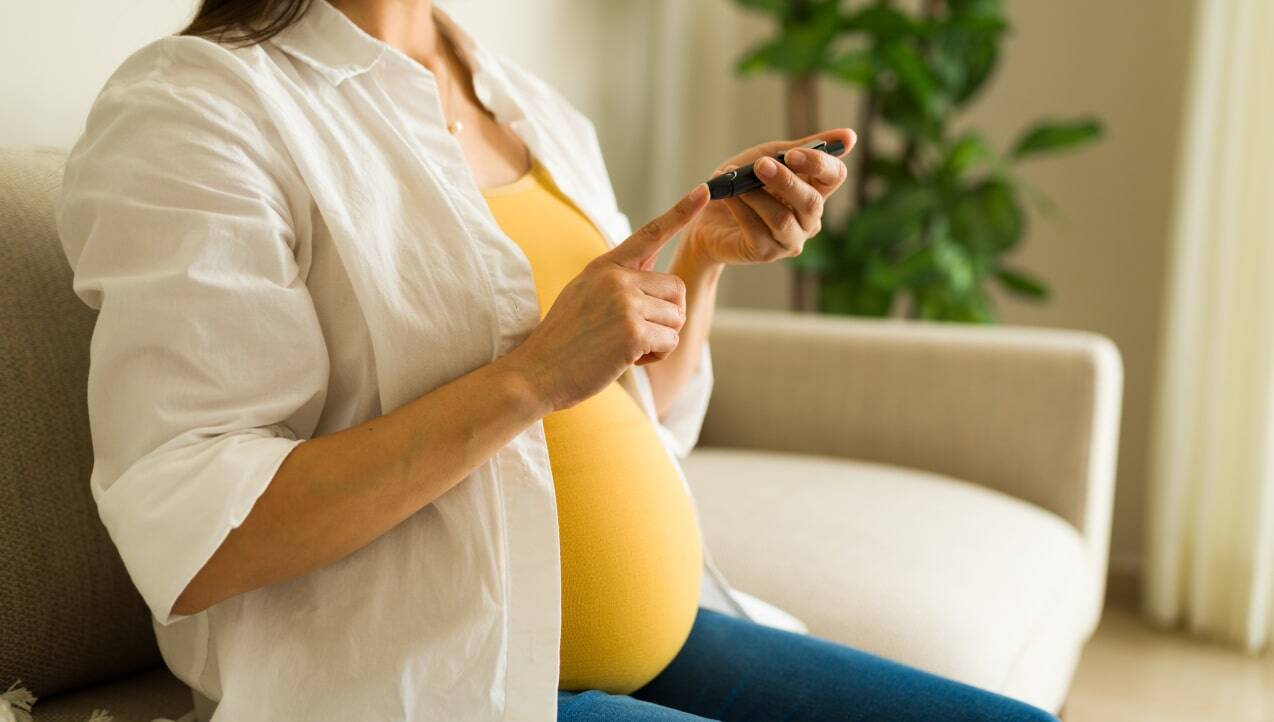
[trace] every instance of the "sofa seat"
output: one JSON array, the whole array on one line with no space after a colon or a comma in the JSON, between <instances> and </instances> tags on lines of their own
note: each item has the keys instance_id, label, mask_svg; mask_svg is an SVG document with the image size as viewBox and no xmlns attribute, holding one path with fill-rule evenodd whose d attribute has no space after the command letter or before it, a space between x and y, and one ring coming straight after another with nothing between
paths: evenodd
<instances>
[{"instance_id":1,"label":"sofa seat","mask_svg":"<svg viewBox=\"0 0 1274 722\"><path fill-rule=\"evenodd\" d=\"M36 722L85 722L95 710L105 710L112 716L112 722L151 722L157 718L176 720L190 712L193 706L191 690L163 667L159 667L122 680L84 688L39 700L33 710Z\"/></svg>"},{"instance_id":2,"label":"sofa seat","mask_svg":"<svg viewBox=\"0 0 1274 722\"><path fill-rule=\"evenodd\" d=\"M808 625L812 634L1054 710L1062 703L1074 664L1099 615L1090 559L1081 535L1066 521L1036 506L974 484L926 472L846 459L704 447L685 460L684 468L697 500L707 542L720 568L734 586L791 612Z\"/></svg>"}]
</instances>

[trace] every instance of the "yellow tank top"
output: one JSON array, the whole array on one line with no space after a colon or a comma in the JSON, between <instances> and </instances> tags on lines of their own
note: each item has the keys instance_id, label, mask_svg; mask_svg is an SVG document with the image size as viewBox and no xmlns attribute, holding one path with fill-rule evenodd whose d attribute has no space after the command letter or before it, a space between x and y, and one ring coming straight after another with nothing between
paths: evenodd
<instances>
[{"instance_id":1,"label":"yellow tank top","mask_svg":"<svg viewBox=\"0 0 1274 722\"><path fill-rule=\"evenodd\" d=\"M657 436L654 425L635 400L616 381L595 396L571 408L550 414L543 421L555 486L561 554L562 609L560 689L569 690L597 689L616 694L630 693L649 682L672 660L687 638L697 610L702 560L697 520L677 470ZM538 163L529 174L511 184L482 191L501 228L520 246L530 262L542 315L550 308L564 286L608 247L596 228L558 190Z\"/></svg>"}]
</instances>

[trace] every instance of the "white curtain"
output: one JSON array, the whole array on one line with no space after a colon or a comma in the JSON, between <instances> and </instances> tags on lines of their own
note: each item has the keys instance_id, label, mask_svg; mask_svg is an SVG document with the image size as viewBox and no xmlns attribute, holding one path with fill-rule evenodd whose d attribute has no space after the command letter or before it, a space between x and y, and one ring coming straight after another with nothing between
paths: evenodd
<instances>
[{"instance_id":1,"label":"white curtain","mask_svg":"<svg viewBox=\"0 0 1274 722\"><path fill-rule=\"evenodd\" d=\"M648 0L625 3L601 0L606 9L602 16L607 62L599 94L605 101L594 116L621 203L637 222L662 211L729 155L758 141L771 139L781 126L778 78L739 81L734 66L746 48L771 31L769 18L742 10L731 0ZM744 107L759 90L770 106Z\"/></svg>"},{"instance_id":2,"label":"white curtain","mask_svg":"<svg viewBox=\"0 0 1274 722\"><path fill-rule=\"evenodd\" d=\"M1159 389L1152 468L1148 571L1145 587L1146 612L1156 621L1257 650L1267 645L1274 620L1274 42L1274 2L1263 0L1200 0L1182 155L1163 368Z\"/></svg>"},{"instance_id":3,"label":"white curtain","mask_svg":"<svg viewBox=\"0 0 1274 722\"><path fill-rule=\"evenodd\" d=\"M736 74L737 63L746 50L776 32L772 16L743 10L734 0L650 0L622 3L612 0L578 0L605 4L603 33L607 37L605 87L598 95L604 99L594 115L620 203L635 225L661 212L730 156L754 144L786 137L783 78L773 73L741 78ZM791 269L786 263L735 268L723 278L719 299L723 305L786 308L790 301ZM853 125L857 115L851 93L829 81L825 86L823 127ZM840 213L850 194L842 193L833 201L832 212Z\"/></svg>"}]
</instances>

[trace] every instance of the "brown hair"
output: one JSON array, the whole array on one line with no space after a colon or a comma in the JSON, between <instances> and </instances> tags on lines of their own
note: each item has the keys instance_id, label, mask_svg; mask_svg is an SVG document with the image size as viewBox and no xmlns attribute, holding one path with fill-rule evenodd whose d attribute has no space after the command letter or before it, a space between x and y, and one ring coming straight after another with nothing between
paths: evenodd
<instances>
[{"instance_id":1,"label":"brown hair","mask_svg":"<svg viewBox=\"0 0 1274 722\"><path fill-rule=\"evenodd\" d=\"M180 34L201 37L221 43L240 45L254 45L273 37L298 21L309 10L312 0L203 0L193 20Z\"/></svg>"}]
</instances>

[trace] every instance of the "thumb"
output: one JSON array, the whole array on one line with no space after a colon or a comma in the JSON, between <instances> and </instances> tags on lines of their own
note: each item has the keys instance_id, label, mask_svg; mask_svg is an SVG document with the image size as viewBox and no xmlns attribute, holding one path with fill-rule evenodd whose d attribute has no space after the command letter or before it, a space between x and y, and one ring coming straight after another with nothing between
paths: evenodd
<instances>
[{"instance_id":1,"label":"thumb","mask_svg":"<svg viewBox=\"0 0 1274 722\"><path fill-rule=\"evenodd\" d=\"M636 231L627 239L602 256L617 264L636 269L647 269L664 245L701 212L706 207L709 200L709 194L706 184L701 183L666 212L647 223Z\"/></svg>"}]
</instances>

